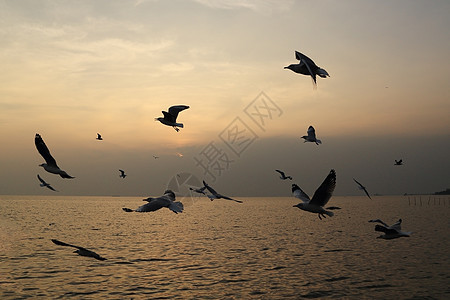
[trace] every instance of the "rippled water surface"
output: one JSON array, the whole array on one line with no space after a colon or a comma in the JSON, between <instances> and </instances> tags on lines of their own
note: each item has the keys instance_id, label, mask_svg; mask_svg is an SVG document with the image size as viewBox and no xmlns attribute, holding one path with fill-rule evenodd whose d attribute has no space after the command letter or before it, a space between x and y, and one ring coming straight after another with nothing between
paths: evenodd
<instances>
[{"instance_id":1,"label":"rippled water surface","mask_svg":"<svg viewBox=\"0 0 450 300\"><path fill-rule=\"evenodd\" d=\"M362 197L333 197L329 204L340 206L333 217L320 221L317 216L292 207L297 201L293 198L243 198L244 204L221 200L211 202L205 198L185 199L185 211L178 215L164 209L151 213L124 213L122 207L135 208L143 203L139 197L78 197L0 196L0 299L42 298L109 299L268 299L333 298L418 299L426 297L430 299L450 299L450 199L441 196L439 201L424 195L420 200L406 197L375 197L372 201ZM414 231L412 237L393 240L375 239L380 233L373 231L374 224L366 221L378 217L388 223L393 223L399 218L403 219L403 231ZM87 248L107 258L105 262L72 253L74 249L55 245L51 242L52 238Z\"/></svg>"}]
</instances>

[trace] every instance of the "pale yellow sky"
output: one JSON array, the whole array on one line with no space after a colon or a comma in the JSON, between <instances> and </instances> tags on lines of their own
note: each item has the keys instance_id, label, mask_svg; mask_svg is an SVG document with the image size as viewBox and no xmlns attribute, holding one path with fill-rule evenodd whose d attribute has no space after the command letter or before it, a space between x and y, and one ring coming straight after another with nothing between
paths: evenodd
<instances>
[{"instance_id":1,"label":"pale yellow sky","mask_svg":"<svg viewBox=\"0 0 450 300\"><path fill-rule=\"evenodd\" d=\"M83 182L83 177L98 178L99 174L84 175L86 168L78 169L77 183L67 183L36 166L42 161L32 141L36 132L41 134L61 167L65 169L96 165L104 170L110 166L115 180L118 162L140 169L140 159L156 154L169 156L177 152L191 152L190 157L184 157L184 168L200 177L202 173L194 164L193 156L222 132L236 116L245 117L244 108L263 91L280 107L283 116L271 120L267 130L257 132L259 140L283 138L296 141L300 153L307 147L299 139L310 125L314 125L319 136L323 140L344 137L357 143L362 138L397 140L432 138L427 145L432 148L450 137L450 84L449 2L444 1L303 1L194 1L0 1L0 136L4 142L1 159L0 193L42 193L33 178L38 172L49 181L63 185L68 194L109 194L110 180L98 183ZM313 89L311 79L282 68L295 62L294 50L305 53L332 76L326 79L318 78L318 89ZM175 104L187 104L191 108L179 114L179 121L186 125L179 133L153 120L164 110ZM165 168L167 178L161 178L151 169L139 170L159 187L180 169L179 162L169 159L155 168ZM113 193L160 193L156 187L151 190L139 180ZM449 171L438 172L436 185L424 183L422 189L428 191L448 185ZM436 154L449 167L447 142ZM96 131L102 133L106 141L100 146L95 140ZM391 187L385 192L382 182L376 187L383 193L401 193ZM323 171L310 181L313 185L323 177ZM238 163L248 165L248 159L241 158ZM318 165L328 157L317 157ZM354 193L350 187L340 192ZM331 161L323 170L333 168Z\"/></svg>"}]
</instances>

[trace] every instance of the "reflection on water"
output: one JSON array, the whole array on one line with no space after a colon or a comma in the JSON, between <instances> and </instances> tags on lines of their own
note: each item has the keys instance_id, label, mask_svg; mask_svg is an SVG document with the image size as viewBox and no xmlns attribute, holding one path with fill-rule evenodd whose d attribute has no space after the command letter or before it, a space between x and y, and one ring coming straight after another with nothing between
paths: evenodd
<instances>
[{"instance_id":1,"label":"reflection on water","mask_svg":"<svg viewBox=\"0 0 450 300\"><path fill-rule=\"evenodd\" d=\"M450 199L446 198L438 205L424 200L422 205L414 205L405 197L376 197L372 201L363 197L333 197L330 203L342 207L334 216L320 221L317 216L291 207L298 202L293 198L244 198L245 203L241 204L218 200L212 202L203 198L188 205L182 214L175 214L166 209L151 213L126 213L120 208L140 205L141 197L54 197L0 196L0 299L43 298L131 298L206 299L229 298L241 299L314 298L412 298L433 297L439 299L450 298L450 256L449 251ZM411 237L387 241L376 238L380 233L373 231L374 224L366 221L379 217L387 223L393 223L399 218L403 219L403 230L415 232ZM107 258L105 262L79 256L70 248L57 246L50 242L52 238L88 248Z\"/></svg>"}]
</instances>

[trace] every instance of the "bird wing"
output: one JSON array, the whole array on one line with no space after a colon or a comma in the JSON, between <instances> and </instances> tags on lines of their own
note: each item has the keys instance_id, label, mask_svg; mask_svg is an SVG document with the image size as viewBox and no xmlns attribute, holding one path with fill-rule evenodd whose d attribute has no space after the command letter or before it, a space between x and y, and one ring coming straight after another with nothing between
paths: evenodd
<instances>
[{"instance_id":1,"label":"bird wing","mask_svg":"<svg viewBox=\"0 0 450 300\"><path fill-rule=\"evenodd\" d=\"M119 173L120 171L122 176L123 174L124 176L125 172L123 170L119 169Z\"/></svg>"},{"instance_id":2,"label":"bird wing","mask_svg":"<svg viewBox=\"0 0 450 300\"><path fill-rule=\"evenodd\" d=\"M179 113L180 112L184 110L189 108L189 106L183 105L177 105L175 106L171 106L168 111L170 115L172 115L174 117L175 121Z\"/></svg>"},{"instance_id":3,"label":"bird wing","mask_svg":"<svg viewBox=\"0 0 450 300\"><path fill-rule=\"evenodd\" d=\"M385 226L385 227L389 227L388 225L381 220L379 219L371 219L373 220L369 220L368 222L372 222L372 223L374 222L379 223Z\"/></svg>"},{"instance_id":4,"label":"bird wing","mask_svg":"<svg viewBox=\"0 0 450 300\"><path fill-rule=\"evenodd\" d=\"M177 201L178 202L171 202L169 206L168 207L169 209L175 213L182 213L184 208L183 204L181 202Z\"/></svg>"},{"instance_id":5,"label":"bird wing","mask_svg":"<svg viewBox=\"0 0 450 300\"><path fill-rule=\"evenodd\" d=\"M170 122L175 123L176 121L176 119L178 114L178 112L176 116L174 116L168 112L164 111L162 111L163 115L164 115L164 119Z\"/></svg>"},{"instance_id":6,"label":"bird wing","mask_svg":"<svg viewBox=\"0 0 450 300\"><path fill-rule=\"evenodd\" d=\"M332 169L327 176L323 182L315 192L310 202L308 203L320 206L324 206L330 199L335 188L336 184L336 174L334 169Z\"/></svg>"},{"instance_id":7,"label":"bird wing","mask_svg":"<svg viewBox=\"0 0 450 300\"><path fill-rule=\"evenodd\" d=\"M210 193L214 195L218 195L218 193L203 180L204 187L206 187L206 188Z\"/></svg>"},{"instance_id":8,"label":"bird wing","mask_svg":"<svg viewBox=\"0 0 450 300\"><path fill-rule=\"evenodd\" d=\"M151 198L153 199L149 202L139 207L134 211L139 212L148 212L155 211L159 209L168 205L169 204L165 202L167 201L162 200L159 198Z\"/></svg>"},{"instance_id":9,"label":"bird wing","mask_svg":"<svg viewBox=\"0 0 450 300\"><path fill-rule=\"evenodd\" d=\"M318 68L316 65L310 58L303 54L297 51L295 51L296 59L298 59L300 61L300 65L302 65L304 64L308 70L312 78L315 85L317 84L316 81L316 74L315 70L313 73L312 68L316 69Z\"/></svg>"},{"instance_id":10,"label":"bird wing","mask_svg":"<svg viewBox=\"0 0 450 300\"><path fill-rule=\"evenodd\" d=\"M279 170L274 170L279 173L280 173L281 176L285 177L285 173L284 172Z\"/></svg>"},{"instance_id":11,"label":"bird wing","mask_svg":"<svg viewBox=\"0 0 450 300\"><path fill-rule=\"evenodd\" d=\"M51 240L54 244L62 246L66 246L75 248L86 251L90 251L85 248L69 244L55 239L51 239Z\"/></svg>"},{"instance_id":12,"label":"bird wing","mask_svg":"<svg viewBox=\"0 0 450 300\"><path fill-rule=\"evenodd\" d=\"M356 182L354 183L358 183L356 184L360 187L358 188L364 189L364 186L359 182L355 179L354 178L352 179Z\"/></svg>"},{"instance_id":13,"label":"bird wing","mask_svg":"<svg viewBox=\"0 0 450 300\"><path fill-rule=\"evenodd\" d=\"M47 185L47 183L41 178L39 174L38 173L37 177L40 182L45 185Z\"/></svg>"},{"instance_id":14,"label":"bird wing","mask_svg":"<svg viewBox=\"0 0 450 300\"><path fill-rule=\"evenodd\" d=\"M398 231L399 233L401 230L401 225L402 221L400 218L397 222L392 225L386 228L391 229Z\"/></svg>"},{"instance_id":15,"label":"bird wing","mask_svg":"<svg viewBox=\"0 0 450 300\"><path fill-rule=\"evenodd\" d=\"M56 190L50 185L46 185L47 188L56 192L58 191Z\"/></svg>"},{"instance_id":16,"label":"bird wing","mask_svg":"<svg viewBox=\"0 0 450 300\"><path fill-rule=\"evenodd\" d=\"M35 138L35 144L38 151L45 160L48 165L57 166L56 160L52 157L48 148L39 134L36 133Z\"/></svg>"},{"instance_id":17,"label":"bird wing","mask_svg":"<svg viewBox=\"0 0 450 300\"><path fill-rule=\"evenodd\" d=\"M371 198L371 197L368 192L366 188L364 187L363 189L365 193L369 198L370 200Z\"/></svg>"},{"instance_id":18,"label":"bird wing","mask_svg":"<svg viewBox=\"0 0 450 300\"><path fill-rule=\"evenodd\" d=\"M243 203L243 201L230 198L230 197L219 194L216 196L219 196L219 198L223 198L222 199L234 201L239 203Z\"/></svg>"},{"instance_id":19,"label":"bird wing","mask_svg":"<svg viewBox=\"0 0 450 300\"><path fill-rule=\"evenodd\" d=\"M382 225L378 225L378 223L375 227L375 231L378 231L383 232L388 235L397 234L398 232L397 230L392 228L386 227Z\"/></svg>"},{"instance_id":20,"label":"bird wing","mask_svg":"<svg viewBox=\"0 0 450 300\"><path fill-rule=\"evenodd\" d=\"M309 196L298 186L298 185L294 184L292 186L292 192L293 196L301 200L305 203L308 203L310 200Z\"/></svg>"},{"instance_id":21,"label":"bird wing","mask_svg":"<svg viewBox=\"0 0 450 300\"><path fill-rule=\"evenodd\" d=\"M313 138L316 139L316 137L315 130L313 126L309 126L308 130L307 131L308 136Z\"/></svg>"}]
</instances>

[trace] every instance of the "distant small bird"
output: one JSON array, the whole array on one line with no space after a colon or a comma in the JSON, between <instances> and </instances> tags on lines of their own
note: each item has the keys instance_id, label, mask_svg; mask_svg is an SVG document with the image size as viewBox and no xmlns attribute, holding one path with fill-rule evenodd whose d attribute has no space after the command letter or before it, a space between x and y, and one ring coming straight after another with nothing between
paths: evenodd
<instances>
[{"instance_id":1,"label":"distant small bird","mask_svg":"<svg viewBox=\"0 0 450 300\"><path fill-rule=\"evenodd\" d=\"M319 141L316 137L315 130L313 126L309 126L307 133L308 135L300 137L302 138L306 141L303 142L314 142L318 145L322 143L320 139Z\"/></svg>"},{"instance_id":2,"label":"distant small bird","mask_svg":"<svg viewBox=\"0 0 450 300\"><path fill-rule=\"evenodd\" d=\"M176 202L176 198L175 193L171 190L166 190L162 196L155 198L150 197L142 200L149 202L134 210L127 208L121 208L126 212L150 212L158 210L164 207L168 208L175 213L182 213L184 208L182 203L178 201Z\"/></svg>"},{"instance_id":3,"label":"distant small bird","mask_svg":"<svg viewBox=\"0 0 450 300\"><path fill-rule=\"evenodd\" d=\"M360 190L363 190L367 196L371 199L371 198L365 186L364 186L359 182L355 179L353 177L353 179L358 186Z\"/></svg>"},{"instance_id":4,"label":"distant small bird","mask_svg":"<svg viewBox=\"0 0 450 300\"><path fill-rule=\"evenodd\" d=\"M285 180L287 179L292 180L292 177L290 176L286 176L284 172L279 170L274 170L280 174L280 179Z\"/></svg>"},{"instance_id":5,"label":"distant small bird","mask_svg":"<svg viewBox=\"0 0 450 300\"><path fill-rule=\"evenodd\" d=\"M176 155L181 158L184 156L182 153L176 152Z\"/></svg>"},{"instance_id":6,"label":"distant small bird","mask_svg":"<svg viewBox=\"0 0 450 300\"><path fill-rule=\"evenodd\" d=\"M41 182L40 186L43 187L47 187L49 189L57 192L58 191L54 189L50 184L46 182L41 178L39 174L38 173L37 177L40 182Z\"/></svg>"},{"instance_id":7,"label":"distant small bird","mask_svg":"<svg viewBox=\"0 0 450 300\"><path fill-rule=\"evenodd\" d=\"M55 239L51 239L51 240L54 244L62 246L66 246L76 248L78 249L73 252L81 256L92 257L98 260L106 260L106 258L102 257L98 254L92 251L85 248L69 244L60 241Z\"/></svg>"},{"instance_id":8,"label":"distant small bird","mask_svg":"<svg viewBox=\"0 0 450 300\"><path fill-rule=\"evenodd\" d=\"M203 180L204 187L211 193L211 195L207 194L207 197L212 201L216 199L222 199L234 201L239 203L243 203L243 201L230 198L230 197L225 196L218 193Z\"/></svg>"},{"instance_id":9,"label":"distant small bird","mask_svg":"<svg viewBox=\"0 0 450 300\"><path fill-rule=\"evenodd\" d=\"M327 71L317 66L310 58L303 54L297 51L295 51L295 56L298 61L299 59L299 64L292 64L286 67L283 68L285 69L289 69L293 71L294 72L305 75L310 75L313 81L313 87L315 88L317 85L316 79L316 75L317 75L323 78L329 77L329 75Z\"/></svg>"},{"instance_id":10,"label":"distant small bird","mask_svg":"<svg viewBox=\"0 0 450 300\"><path fill-rule=\"evenodd\" d=\"M379 225L377 224L375 227L375 231L383 232L386 234L378 236L377 238L388 239L393 239L403 237L408 237L413 233L411 232L403 232L401 231L401 227L402 219L400 219L394 224L390 226L389 226L381 220L377 219L373 220L369 220L369 222L374 222L379 223L383 225Z\"/></svg>"},{"instance_id":11,"label":"distant small bird","mask_svg":"<svg viewBox=\"0 0 450 300\"><path fill-rule=\"evenodd\" d=\"M200 188L193 188L191 187L189 188L190 190L195 192L198 193L205 195L207 194L203 191L206 189L206 186L204 186Z\"/></svg>"},{"instance_id":12,"label":"distant small bird","mask_svg":"<svg viewBox=\"0 0 450 300\"><path fill-rule=\"evenodd\" d=\"M56 160L52 157L48 148L44 142L41 136L37 133L36 132L35 139L35 144L38 151L45 160L46 162L39 165L40 166L44 168L47 172L60 175L63 178L70 178L68 179L76 178L71 176L57 166Z\"/></svg>"},{"instance_id":13,"label":"distant small bird","mask_svg":"<svg viewBox=\"0 0 450 300\"><path fill-rule=\"evenodd\" d=\"M327 176L323 182L315 192L311 200L308 195L296 184L292 184L292 192L293 196L303 201L302 202L292 207L297 207L302 210L318 214L319 219L322 220L322 217L326 218L325 214L331 217L334 213L326 210L322 207L327 204L331 197L336 185L336 175L335 170L332 169ZM341 209L338 207L330 207L329 209Z\"/></svg>"},{"instance_id":14,"label":"distant small bird","mask_svg":"<svg viewBox=\"0 0 450 300\"><path fill-rule=\"evenodd\" d=\"M397 161L396 159L394 165L403 165L402 159L401 159Z\"/></svg>"},{"instance_id":15,"label":"distant small bird","mask_svg":"<svg viewBox=\"0 0 450 300\"><path fill-rule=\"evenodd\" d=\"M172 126L178 133L179 129L178 127L182 128L185 126L181 123L177 123L176 120L178 116L179 112L189 108L189 106L183 105L178 105L174 106L171 106L168 110L168 112L164 111L162 111L164 117L161 117L155 118L155 121L158 121L165 125L170 126Z\"/></svg>"},{"instance_id":16,"label":"distant small bird","mask_svg":"<svg viewBox=\"0 0 450 300\"><path fill-rule=\"evenodd\" d=\"M158 159L160 157L153 155L153 156L154 159Z\"/></svg>"},{"instance_id":17,"label":"distant small bird","mask_svg":"<svg viewBox=\"0 0 450 300\"><path fill-rule=\"evenodd\" d=\"M99 140L103 140L103 139L100 133L97 133L97 138L95 139Z\"/></svg>"},{"instance_id":18,"label":"distant small bird","mask_svg":"<svg viewBox=\"0 0 450 300\"><path fill-rule=\"evenodd\" d=\"M124 178L127 176L123 170L119 169L119 171L121 174L120 173L119 177Z\"/></svg>"}]
</instances>

